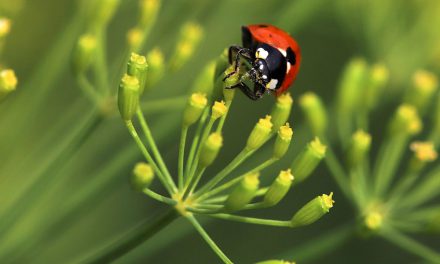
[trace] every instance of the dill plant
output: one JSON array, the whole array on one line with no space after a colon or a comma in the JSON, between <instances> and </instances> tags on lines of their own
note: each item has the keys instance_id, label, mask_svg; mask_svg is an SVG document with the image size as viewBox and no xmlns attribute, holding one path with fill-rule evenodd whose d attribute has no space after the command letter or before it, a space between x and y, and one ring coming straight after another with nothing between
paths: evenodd
<instances>
[{"instance_id":1,"label":"dill plant","mask_svg":"<svg viewBox=\"0 0 440 264\"><path fill-rule=\"evenodd\" d=\"M383 64L369 65L364 59L355 58L348 63L340 80L336 99L331 107L327 107L315 93L309 92L302 95L299 103L312 132L324 139L328 146L328 152L325 159L328 168L340 189L356 210L356 228L351 229L364 237L375 236L381 237L429 262L440 263L440 254L407 234L438 233L438 217L440 213L438 205L439 169L436 163L439 140L439 99L437 75L421 69L413 74L411 83L403 94L390 99L387 89L389 81L389 69ZM349 226L329 234L329 238L346 232ZM376 127L377 119L389 118L385 126ZM391 117L383 114L385 108L395 108ZM349 236L343 235L340 241L344 240ZM330 123L338 126L329 127Z\"/></svg>"}]
</instances>

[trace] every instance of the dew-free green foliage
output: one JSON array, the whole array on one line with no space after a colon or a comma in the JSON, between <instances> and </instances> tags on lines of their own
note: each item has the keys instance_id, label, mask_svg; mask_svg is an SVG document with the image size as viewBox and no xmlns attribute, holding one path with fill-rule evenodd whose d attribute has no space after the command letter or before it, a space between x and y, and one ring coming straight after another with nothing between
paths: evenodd
<instances>
[{"instance_id":1,"label":"dew-free green foliage","mask_svg":"<svg viewBox=\"0 0 440 264\"><path fill-rule=\"evenodd\" d=\"M295 129L291 146L281 161L262 172L275 178L293 162L315 136L303 123L305 116L300 111L300 95L311 90L320 97L329 114L336 113L327 106L337 106L337 86L345 64L355 56L365 57L368 62L380 62L371 70L376 80L389 76L386 92L377 97L377 83L370 83L370 92L361 102L369 112L369 127L351 137L365 118L359 118L342 141L334 134L328 135L328 143L345 171L368 152L371 162L377 159L378 147L384 145L388 122L400 103L423 97L423 93L409 94L413 74L421 68L438 76L439 64L438 33L440 4L436 1L361 0L227 1L197 1L191 0L163 1L159 5L139 6L138 0L110 1L103 7L114 7L114 15L108 24L96 23L90 28L90 19L104 18L112 12L97 12L100 1L13 0L0 2L0 16L12 21L9 33L1 39L0 69L13 69L18 80L16 90L7 94L0 103L0 262L43 263L77 262L91 256L115 242L140 234L136 228L158 216L165 207L130 188L132 166L144 159L117 114L116 93L132 50L147 56L149 75L141 105L152 133L170 171L178 172L177 153L182 112L190 94L203 88L204 76L209 75L219 55L228 45L240 43L240 25L254 23L271 23L291 32L301 46L304 60L296 82L290 91L295 103L288 123ZM321 165L303 184L293 183L286 197L272 209L254 212L257 218L290 219L292 213L318 194L334 191L337 203L328 216L308 227L295 229L267 227L200 218L202 225L235 263L249 263L272 259L295 260L299 263L340 263L341 259L349 263L406 263L421 262L422 258L434 260L438 251L438 237L431 230L438 230L438 209L420 203L430 198L433 205L438 204L436 159L427 165L409 196L404 195L408 209L409 223L387 232L390 244L379 233L359 236L354 223L365 222L358 210L333 182L328 169ZM187 221L176 220L149 240L119 259L117 263L190 263L196 257L200 263L218 263L218 259ZM257 120L269 113L276 101L269 95L256 103L236 93L232 111L224 125L223 146L205 175L210 175L224 168L230 160L224 153L234 155L239 152ZM422 110L423 132L414 139L438 141L440 124L440 104L435 103L437 94L431 94L432 106ZM86 76L75 74L73 57L81 37L92 51ZM417 150L430 150L429 144L408 142L405 146L405 159L397 159L397 174L392 174L391 190L404 176L408 156ZM202 29L199 46L191 50L181 36L184 24L193 21ZM266 144L237 170L237 175L263 163L273 152L272 144ZM178 50L192 51L187 61L175 61L173 70L167 67ZM340 127L331 114L325 127L333 131ZM380 224L381 213L371 213L367 223ZM163 194L156 174L151 188ZM425 157L433 157L433 151L422 151ZM261 179L260 186L268 186L271 182ZM88 66L87 58L77 65ZM420 226L429 227L430 231L420 230ZM371 142L364 135L369 131Z\"/></svg>"}]
</instances>

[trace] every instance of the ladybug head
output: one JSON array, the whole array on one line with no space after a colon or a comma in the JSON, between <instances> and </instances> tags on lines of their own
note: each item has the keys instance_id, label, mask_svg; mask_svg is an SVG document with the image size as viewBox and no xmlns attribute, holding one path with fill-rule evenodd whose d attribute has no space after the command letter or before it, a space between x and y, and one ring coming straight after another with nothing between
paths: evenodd
<instances>
[{"instance_id":1,"label":"ladybug head","mask_svg":"<svg viewBox=\"0 0 440 264\"><path fill-rule=\"evenodd\" d=\"M281 52L277 49L267 44L263 43L258 45L255 50L255 59L252 64L252 69L250 70L250 74L256 84L257 84L264 90L270 91L274 91L278 89L283 81L286 73L286 67L287 67L285 58Z\"/></svg>"}]
</instances>

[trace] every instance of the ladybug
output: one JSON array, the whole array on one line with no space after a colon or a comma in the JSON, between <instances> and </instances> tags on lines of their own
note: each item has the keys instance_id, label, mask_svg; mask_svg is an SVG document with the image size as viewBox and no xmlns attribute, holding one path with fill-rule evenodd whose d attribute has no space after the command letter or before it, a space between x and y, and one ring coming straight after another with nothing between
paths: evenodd
<instances>
[{"instance_id":1,"label":"ladybug","mask_svg":"<svg viewBox=\"0 0 440 264\"><path fill-rule=\"evenodd\" d=\"M234 71L225 76L224 80L236 73L242 66L247 67L248 71L243 75L240 82L233 86L225 87L228 89L238 88L248 97L253 100L257 100L261 98L265 92L279 95L286 91L295 79L300 67L301 57L300 48L296 41L286 32L272 25L264 24L257 24L255 25L242 26L242 43L243 47L236 45L230 45L228 55L230 64L235 63ZM245 79L251 80L253 84L253 90L245 83Z\"/></svg>"}]
</instances>

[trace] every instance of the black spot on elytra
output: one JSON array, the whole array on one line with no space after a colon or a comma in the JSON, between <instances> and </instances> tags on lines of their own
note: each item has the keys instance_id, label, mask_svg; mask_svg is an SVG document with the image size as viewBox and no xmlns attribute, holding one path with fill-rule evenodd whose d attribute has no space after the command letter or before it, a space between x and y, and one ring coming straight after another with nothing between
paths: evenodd
<instances>
[{"instance_id":1,"label":"black spot on elytra","mask_svg":"<svg viewBox=\"0 0 440 264\"><path fill-rule=\"evenodd\" d=\"M259 23L258 27L263 28L269 27L267 26L269 25L260 24Z\"/></svg>"},{"instance_id":2,"label":"black spot on elytra","mask_svg":"<svg viewBox=\"0 0 440 264\"><path fill-rule=\"evenodd\" d=\"M287 60L292 66L296 64L296 55L294 51L289 47L288 49L287 47L286 54L286 58Z\"/></svg>"}]
</instances>

